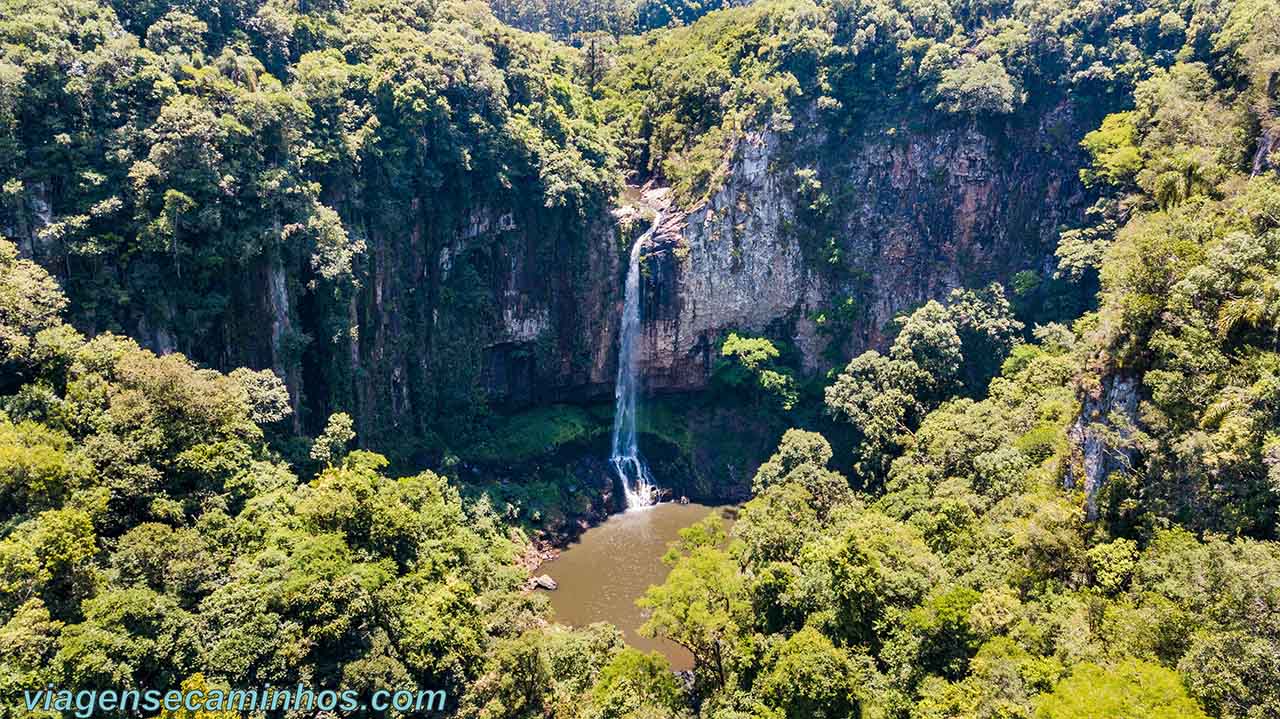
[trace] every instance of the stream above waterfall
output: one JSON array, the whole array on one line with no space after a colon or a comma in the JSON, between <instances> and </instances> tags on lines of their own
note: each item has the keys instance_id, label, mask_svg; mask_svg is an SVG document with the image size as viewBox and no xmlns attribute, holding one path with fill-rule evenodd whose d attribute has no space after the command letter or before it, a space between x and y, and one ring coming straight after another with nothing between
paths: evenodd
<instances>
[{"instance_id":1,"label":"stream above waterfall","mask_svg":"<svg viewBox=\"0 0 1280 719\"><path fill-rule=\"evenodd\" d=\"M675 670L692 669L692 657L685 649L668 641L639 636L638 629L646 619L645 612L634 604L649 586L663 583L669 568L660 561L670 543L678 539L679 530L698 522L719 508L696 504L663 503L638 511L615 514L603 523L588 530L554 560L542 565L537 572L547 574L559 584L558 590L548 592L556 620L576 627L602 621L610 622L623 631L628 644L645 652L657 650L667 657ZM726 518L726 525L731 526L731 519Z\"/></svg>"}]
</instances>

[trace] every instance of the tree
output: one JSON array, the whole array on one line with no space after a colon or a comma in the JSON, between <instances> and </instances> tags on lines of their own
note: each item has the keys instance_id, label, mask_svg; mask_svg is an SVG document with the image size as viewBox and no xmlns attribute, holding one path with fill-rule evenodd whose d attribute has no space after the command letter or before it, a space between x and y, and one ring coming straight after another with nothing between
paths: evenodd
<instances>
[{"instance_id":1,"label":"tree","mask_svg":"<svg viewBox=\"0 0 1280 719\"><path fill-rule=\"evenodd\" d=\"M45 269L29 260L19 258L17 248L12 242L0 237L0 365L27 364L31 359L32 344L38 332L59 325L67 302L57 283Z\"/></svg>"},{"instance_id":2,"label":"tree","mask_svg":"<svg viewBox=\"0 0 1280 719\"><path fill-rule=\"evenodd\" d=\"M855 426L862 437L858 447L858 470L860 474L873 476L887 469L893 451L908 440L923 408L914 396L920 369L913 362L887 357L871 349L852 360L825 391L825 404L829 413Z\"/></svg>"},{"instance_id":3,"label":"tree","mask_svg":"<svg viewBox=\"0 0 1280 719\"><path fill-rule=\"evenodd\" d=\"M0 646L5 647L4 657L0 661L0 690L15 696L26 690L39 690L48 687L53 680L52 661L57 650L58 638L64 623L54 619L45 605L38 599L30 599L11 613L6 623L0 626ZM44 712L36 711L31 716L49 719L59 716L56 712Z\"/></svg>"},{"instance_id":4,"label":"tree","mask_svg":"<svg viewBox=\"0 0 1280 719\"><path fill-rule=\"evenodd\" d=\"M784 434L774 455L759 467L753 481L753 492L761 494L771 487L794 483L803 488L818 515L823 516L837 504L847 500L850 494L848 479L827 468L833 454L830 444L821 434L790 428Z\"/></svg>"},{"instance_id":5,"label":"tree","mask_svg":"<svg viewBox=\"0 0 1280 719\"><path fill-rule=\"evenodd\" d=\"M227 687L211 687L203 674L196 673L182 681L181 690L185 696L189 696L191 692L203 692L200 696L207 706L227 699L230 691ZM207 709L192 710L184 707L173 711L163 710L156 719L235 719L241 714L237 711L231 711L229 703L227 710Z\"/></svg>"},{"instance_id":6,"label":"tree","mask_svg":"<svg viewBox=\"0 0 1280 719\"><path fill-rule=\"evenodd\" d=\"M1006 717L1010 719L1031 719L1033 709L1031 697L1044 674L1055 676L1052 661L1041 660L1008 638L1002 637L985 643L970 663L971 672L962 681L948 682L939 677L926 677L920 684L920 699L912 708L911 719L979 719L985 717Z\"/></svg>"},{"instance_id":7,"label":"tree","mask_svg":"<svg viewBox=\"0 0 1280 719\"><path fill-rule=\"evenodd\" d=\"M481 677L469 702L473 704L472 715L489 719L512 719L545 715L547 703L553 692L554 680L542 646L543 642L539 632L531 631L518 637L500 643L496 649L489 671Z\"/></svg>"},{"instance_id":8,"label":"tree","mask_svg":"<svg viewBox=\"0 0 1280 719\"><path fill-rule=\"evenodd\" d=\"M601 719L623 719L645 708L653 708L673 717L680 712L682 701L681 690L667 660L655 651L646 654L630 648L620 650L601 671L591 691L592 702L600 712Z\"/></svg>"},{"instance_id":9,"label":"tree","mask_svg":"<svg viewBox=\"0 0 1280 719\"><path fill-rule=\"evenodd\" d=\"M970 396L981 396L991 378L999 373L1003 361L1010 353L1024 327L1021 322L1015 319L1003 287L996 282L978 290L957 288L949 294L946 307L949 319L955 326L957 335L960 339L963 362L959 374L964 392Z\"/></svg>"},{"instance_id":10,"label":"tree","mask_svg":"<svg viewBox=\"0 0 1280 719\"><path fill-rule=\"evenodd\" d=\"M1086 134L1080 145L1092 156L1092 167L1080 170L1081 179L1088 185L1103 182L1121 187L1133 181L1143 165L1142 155L1136 144L1138 138L1133 112L1111 114L1105 117L1100 127Z\"/></svg>"},{"instance_id":11,"label":"tree","mask_svg":"<svg viewBox=\"0 0 1280 719\"><path fill-rule=\"evenodd\" d=\"M192 58L203 48L203 37L209 30L208 25L197 17L178 9L173 9L166 13L150 25L146 33L146 44L149 49L161 54L177 54Z\"/></svg>"},{"instance_id":12,"label":"tree","mask_svg":"<svg viewBox=\"0 0 1280 719\"><path fill-rule=\"evenodd\" d=\"M963 345L954 320L948 309L938 302L931 300L899 321L902 327L890 350L890 358L912 368L910 376L914 382L913 393L919 400L929 406L933 406L954 391L963 359Z\"/></svg>"},{"instance_id":13,"label":"tree","mask_svg":"<svg viewBox=\"0 0 1280 719\"><path fill-rule=\"evenodd\" d=\"M812 628L805 628L788 638L769 653L765 660L766 671L758 678L753 688L767 705L780 711L785 719L841 719L859 715L861 687L855 665L846 652L834 646L831 640Z\"/></svg>"},{"instance_id":14,"label":"tree","mask_svg":"<svg viewBox=\"0 0 1280 719\"><path fill-rule=\"evenodd\" d=\"M747 622L743 580L727 553L718 547L702 545L693 547L687 554L674 556L671 570L663 584L651 587L637 603L651 614L639 631L648 636L662 636L686 648L695 658L697 677L713 687L723 687L729 680L734 642Z\"/></svg>"},{"instance_id":15,"label":"tree","mask_svg":"<svg viewBox=\"0 0 1280 719\"><path fill-rule=\"evenodd\" d=\"M17 515L30 514L59 507L84 481L83 474L85 468L77 455L72 452L72 440L69 435L32 421L25 421L15 425L0 417L0 500L7 506L0 514L7 518Z\"/></svg>"},{"instance_id":16,"label":"tree","mask_svg":"<svg viewBox=\"0 0 1280 719\"><path fill-rule=\"evenodd\" d=\"M853 359L825 391L825 403L829 413L854 425L860 433L857 469L864 475L883 476L896 452L909 443L925 414L959 392L980 393L1011 350L1023 324L1014 319L1002 287L994 283L981 290L952 290L945 305L932 299L898 322L902 327L886 356L872 349Z\"/></svg>"},{"instance_id":17,"label":"tree","mask_svg":"<svg viewBox=\"0 0 1280 719\"><path fill-rule=\"evenodd\" d=\"M904 638L911 637L905 643L911 646L917 671L938 675L953 680L963 678L969 671L969 662L981 643L970 622L970 614L982 597L978 592L968 587L942 586L933 591L925 601L907 614L904 621Z\"/></svg>"},{"instance_id":18,"label":"tree","mask_svg":"<svg viewBox=\"0 0 1280 719\"><path fill-rule=\"evenodd\" d=\"M98 550L92 517L88 512L71 506L46 511L20 524L0 542L0 607L0 611L9 611L33 598L39 598L60 618L74 616L80 602L93 594L96 572L93 559Z\"/></svg>"},{"instance_id":19,"label":"tree","mask_svg":"<svg viewBox=\"0 0 1280 719\"><path fill-rule=\"evenodd\" d=\"M228 375L240 384L246 393L252 420L256 423L264 425L279 421L289 416L293 412L288 392L282 380L271 370L254 371L247 368L237 368Z\"/></svg>"},{"instance_id":20,"label":"tree","mask_svg":"<svg viewBox=\"0 0 1280 719\"><path fill-rule=\"evenodd\" d=\"M811 580L814 595L808 599L816 608L830 612L831 635L846 642L873 645L881 638L886 622L892 621L921 601L933 585L946 576L939 560L924 542L918 531L870 509L858 514L834 536L825 537L806 548L799 559L802 570L817 581Z\"/></svg>"},{"instance_id":21,"label":"tree","mask_svg":"<svg viewBox=\"0 0 1280 719\"><path fill-rule=\"evenodd\" d=\"M776 399L783 410L791 410L799 399L794 378L788 370L771 368L781 353L769 339L740 336L736 333L730 333L721 346L721 357L736 362L735 372L721 369L721 373L729 384L737 386L742 383L741 372L755 379L755 384L768 395Z\"/></svg>"},{"instance_id":22,"label":"tree","mask_svg":"<svg viewBox=\"0 0 1280 719\"><path fill-rule=\"evenodd\" d=\"M1255 719L1280 712L1280 685L1273 679L1280 675L1280 644L1274 639L1276 627L1266 629L1272 638L1245 630L1225 632L1206 632L1197 637L1179 663L1178 668L1190 692L1211 715L1225 719Z\"/></svg>"},{"instance_id":23,"label":"tree","mask_svg":"<svg viewBox=\"0 0 1280 719\"><path fill-rule=\"evenodd\" d=\"M998 58L977 60L967 56L961 65L942 72L936 88L936 93L943 108L952 113L1003 115L1010 113L1023 102L1023 94Z\"/></svg>"},{"instance_id":24,"label":"tree","mask_svg":"<svg viewBox=\"0 0 1280 719\"><path fill-rule=\"evenodd\" d=\"M340 461L346 454L346 447L355 436L352 419L348 414L340 412L330 416L326 424L325 431L313 441L310 455L313 460L331 466Z\"/></svg>"},{"instance_id":25,"label":"tree","mask_svg":"<svg viewBox=\"0 0 1280 719\"><path fill-rule=\"evenodd\" d=\"M1175 672L1151 663L1133 659L1107 667L1085 662L1075 667L1070 676L1057 684L1052 693L1041 695L1035 702L1037 719L1122 719L1139 716L1155 719L1207 719L1207 715L1187 693L1182 681Z\"/></svg>"},{"instance_id":26,"label":"tree","mask_svg":"<svg viewBox=\"0 0 1280 719\"><path fill-rule=\"evenodd\" d=\"M84 621L63 628L54 665L78 686L138 686L157 687L174 686L191 670L198 651L192 618L170 598L142 587L107 590L84 603Z\"/></svg>"},{"instance_id":27,"label":"tree","mask_svg":"<svg viewBox=\"0 0 1280 719\"><path fill-rule=\"evenodd\" d=\"M815 533L820 525L813 497L800 483L785 482L755 490L753 498L744 506L734 530L737 537L742 543L737 550L748 565L763 566L771 562L791 562L797 558L802 547Z\"/></svg>"}]
</instances>

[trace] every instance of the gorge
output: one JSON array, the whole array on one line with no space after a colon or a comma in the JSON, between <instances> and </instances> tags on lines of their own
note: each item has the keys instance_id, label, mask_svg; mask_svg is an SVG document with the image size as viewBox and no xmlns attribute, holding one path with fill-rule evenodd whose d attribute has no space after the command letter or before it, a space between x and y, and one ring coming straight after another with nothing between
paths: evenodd
<instances>
[{"instance_id":1,"label":"gorge","mask_svg":"<svg viewBox=\"0 0 1280 719\"><path fill-rule=\"evenodd\" d=\"M377 173L364 178L345 165L321 171L321 204L336 211L323 221L264 216L249 233L289 230L268 243L252 242L211 262L189 258L182 283L164 282L172 252L203 254L195 225L189 246L178 236L166 250L132 249L108 272L109 246L84 252L51 216L75 215L47 181L30 181L5 211L4 226L30 255L61 275L71 297L72 320L87 331L119 330L158 352L179 351L208 366L274 368L290 389L298 429L314 435L334 410L352 414L362 443L412 467L435 463L446 453L466 455L474 438L491 430L486 415L521 412L555 403L592 403L611 397L618 371L619 324L615 321L632 240L645 224L626 200L614 201L603 184L565 207L492 183L487 168L459 169L449 193L427 176L395 188ZM649 185L642 209L665 208L661 225L642 240L648 271L639 281L644 320L636 337L637 370L653 393L706 393L720 342L729 330L769 334L796 347L795 365L806 377L819 375L866 348L885 346L893 316L958 287L1011 282L1017 272L1040 278L1025 303L1076 302L1053 278L1053 253L1059 229L1079 223L1092 199L1075 174L1084 159L1078 140L1097 123L1107 106L1065 102L1059 88L1047 87L1008 115L970 117L937 113L912 119L908 103L874 112L854 106L850 128L835 127L811 99L797 101L791 131L751 131L724 144L719 186L702 198L675 197L659 176ZM239 211L239 194L208 204L229 217ZM391 118L383 118L385 142L399 142ZM200 267L233 267L236 280ZM522 176L537 186L537 167L525 167Z\"/></svg>"}]
</instances>

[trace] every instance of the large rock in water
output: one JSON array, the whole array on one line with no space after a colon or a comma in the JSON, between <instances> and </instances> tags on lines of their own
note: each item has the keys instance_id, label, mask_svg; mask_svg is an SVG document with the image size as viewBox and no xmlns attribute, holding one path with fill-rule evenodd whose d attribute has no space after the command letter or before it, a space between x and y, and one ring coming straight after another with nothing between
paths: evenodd
<instances>
[{"instance_id":1,"label":"large rock in water","mask_svg":"<svg viewBox=\"0 0 1280 719\"><path fill-rule=\"evenodd\" d=\"M557 582L549 576L544 574L531 578L531 582L535 588L538 588L546 590L556 590L558 586Z\"/></svg>"}]
</instances>

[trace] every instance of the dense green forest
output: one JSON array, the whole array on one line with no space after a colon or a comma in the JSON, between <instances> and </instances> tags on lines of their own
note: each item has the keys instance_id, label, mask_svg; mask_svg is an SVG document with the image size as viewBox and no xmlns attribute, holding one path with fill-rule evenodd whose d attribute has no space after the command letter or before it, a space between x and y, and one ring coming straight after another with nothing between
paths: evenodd
<instances>
[{"instance_id":1,"label":"dense green forest","mask_svg":"<svg viewBox=\"0 0 1280 719\"><path fill-rule=\"evenodd\" d=\"M0 716L60 716L18 708L23 689L263 685L447 688L451 715L481 719L1170 718L1267 719L1280 716L1280 3L1270 0L763 0L753 3L483 3L455 0L0 0L0 316ZM1078 177L1091 206L1078 225L1064 228L1050 267L952 291L900 315L885 346L839 357L832 373L806 373L773 337L727 334L709 392L733 394L745 409L794 424L752 476L752 497L729 533L716 517L685 530L667 555L668 579L646 593L647 633L672 639L696 658L690 676L673 675L663 657L630 649L611 625L571 628L550 622L544 596L524 591L532 522L479 488L452 452L488 421L466 320L487 311L478 273L419 271L422 300L404 311L430 326L434 351L413 392L430 400L410 430L352 415L353 297L378 283L368 272L371 235L412 226L435 257L434 232L466 215L469 198L514 197L519 217L567 243L582 243L631 182L670 186L678 206L694 207L724 184L745 134L765 130L782 136L794 166L774 168L802 203L797 231L835 258L833 204L853 201L816 164L872 118L997 128L1062 102L1090 118ZM237 355L195 358L254 321L235 302L257 257L298 267L309 331L284 321L258 370ZM141 317L174 329L168 347L128 338ZM299 376L327 372L325 401L302 401ZM399 436L412 443L393 468L379 450ZM399 401L393 392L361 400L364 408Z\"/></svg>"}]
</instances>

